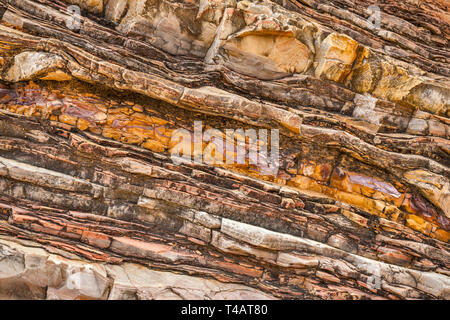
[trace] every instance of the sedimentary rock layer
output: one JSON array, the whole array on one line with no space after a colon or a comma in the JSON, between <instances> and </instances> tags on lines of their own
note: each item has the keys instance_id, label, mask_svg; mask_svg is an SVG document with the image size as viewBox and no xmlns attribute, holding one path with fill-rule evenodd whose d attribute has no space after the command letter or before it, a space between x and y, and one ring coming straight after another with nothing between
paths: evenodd
<instances>
[{"instance_id":1,"label":"sedimentary rock layer","mask_svg":"<svg viewBox=\"0 0 450 320\"><path fill-rule=\"evenodd\" d=\"M0 0L0 297L48 299L160 299L164 298L203 299L386 299L450 299L450 220L449 8L445 1L380 1L292 1L134 0L62 1ZM263 146L228 129L259 133L279 129L279 165L274 172L265 172L270 160L260 156L255 163L251 155ZM186 155L186 150L200 150L200 161L174 161L172 154ZM216 136L194 141L198 128ZM239 158L238 143L244 144L243 163L224 161ZM174 140L173 135L181 130L189 140ZM231 141L231 151L218 144L217 140ZM274 147L273 138L265 147Z\"/></svg>"}]
</instances>

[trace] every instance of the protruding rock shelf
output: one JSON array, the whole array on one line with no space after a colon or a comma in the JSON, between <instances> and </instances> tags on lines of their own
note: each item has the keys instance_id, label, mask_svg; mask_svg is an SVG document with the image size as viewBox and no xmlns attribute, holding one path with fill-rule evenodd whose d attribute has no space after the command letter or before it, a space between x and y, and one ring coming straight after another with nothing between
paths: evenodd
<instances>
[{"instance_id":1,"label":"protruding rock shelf","mask_svg":"<svg viewBox=\"0 0 450 320\"><path fill-rule=\"evenodd\" d=\"M450 299L450 50L450 9L447 1L374 1L162 0L0 0L0 299ZM274 174L264 171L270 160L260 157L257 163L251 160L256 151L275 143L258 143L237 133L230 137L229 129L256 132L279 129L279 168ZM172 154L185 155L193 146L203 162L174 161ZM221 148L217 140L232 141L232 150ZM242 156L246 159L241 163L223 161ZM205 133L203 141L196 140L198 129ZM174 143L173 134L184 134ZM233 143L244 145L242 153Z\"/></svg>"}]
</instances>

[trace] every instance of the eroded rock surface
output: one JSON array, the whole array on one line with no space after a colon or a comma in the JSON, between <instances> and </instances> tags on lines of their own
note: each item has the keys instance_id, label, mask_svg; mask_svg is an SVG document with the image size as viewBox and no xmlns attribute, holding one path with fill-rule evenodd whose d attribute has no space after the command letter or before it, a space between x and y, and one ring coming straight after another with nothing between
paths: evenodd
<instances>
[{"instance_id":1,"label":"eroded rock surface","mask_svg":"<svg viewBox=\"0 0 450 320\"><path fill-rule=\"evenodd\" d=\"M0 298L67 299L450 299L450 160L449 4L445 1L359 1L177 0L78 0L62 1L0 0ZM228 129L239 130L279 129L280 164L275 173L267 174L268 159L261 157L254 163L251 154L260 147L241 135L230 136ZM174 162L170 155L183 155L198 142L202 162ZM175 143L172 136L180 130L195 142ZM241 157L234 143L245 145L242 164L223 160ZM196 142L197 122L211 137ZM233 141L231 151L216 143L220 140Z\"/></svg>"}]
</instances>

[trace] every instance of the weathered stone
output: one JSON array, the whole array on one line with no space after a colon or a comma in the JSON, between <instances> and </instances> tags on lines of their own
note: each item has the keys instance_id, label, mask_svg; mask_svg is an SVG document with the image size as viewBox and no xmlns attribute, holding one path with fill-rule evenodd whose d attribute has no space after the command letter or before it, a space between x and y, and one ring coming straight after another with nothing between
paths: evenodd
<instances>
[{"instance_id":1,"label":"weathered stone","mask_svg":"<svg viewBox=\"0 0 450 320\"><path fill-rule=\"evenodd\" d=\"M428 128L428 125L426 121L421 119L416 119L414 118L409 122L407 131L408 133L425 135Z\"/></svg>"},{"instance_id":2,"label":"weathered stone","mask_svg":"<svg viewBox=\"0 0 450 320\"><path fill-rule=\"evenodd\" d=\"M443 210L448 219L450 216L450 181L448 178L423 170L416 170L405 173L405 178L412 184L419 188L430 201L442 210Z\"/></svg>"},{"instance_id":3,"label":"weathered stone","mask_svg":"<svg viewBox=\"0 0 450 320\"><path fill-rule=\"evenodd\" d=\"M349 37L341 34L333 33L326 37L320 45L316 58L316 62L315 73L316 77L324 76L328 79L338 82L342 82L351 70L351 66L356 57L356 52L358 47L358 43Z\"/></svg>"},{"instance_id":4,"label":"weathered stone","mask_svg":"<svg viewBox=\"0 0 450 320\"><path fill-rule=\"evenodd\" d=\"M188 221L184 221L182 228L178 231L181 233L188 235L192 237L197 238L206 242L209 242L211 239L211 230L202 226L192 223Z\"/></svg>"},{"instance_id":5,"label":"weathered stone","mask_svg":"<svg viewBox=\"0 0 450 320\"><path fill-rule=\"evenodd\" d=\"M411 262L412 258L410 255L406 254L399 250L398 250L391 248L381 247L377 249L379 253L378 252L378 257L382 260L386 261L389 263L393 263L401 265L407 265Z\"/></svg>"},{"instance_id":6,"label":"weathered stone","mask_svg":"<svg viewBox=\"0 0 450 320\"><path fill-rule=\"evenodd\" d=\"M206 228L215 229L219 229L221 226L221 220L217 216L211 215L205 212L200 211L196 211L194 217L194 222L198 223L206 227Z\"/></svg>"},{"instance_id":7,"label":"weathered stone","mask_svg":"<svg viewBox=\"0 0 450 320\"><path fill-rule=\"evenodd\" d=\"M272 261L276 260L276 253L266 250L264 250L247 245L233 239L225 236L219 232L213 230L211 244L216 247L220 250L229 253L241 255L251 255L265 260Z\"/></svg>"},{"instance_id":8,"label":"weathered stone","mask_svg":"<svg viewBox=\"0 0 450 320\"><path fill-rule=\"evenodd\" d=\"M356 253L357 251L357 247L358 247L356 243L347 237L341 234L335 234L331 236L328 239L327 243L332 246L343 250L349 252Z\"/></svg>"}]
</instances>

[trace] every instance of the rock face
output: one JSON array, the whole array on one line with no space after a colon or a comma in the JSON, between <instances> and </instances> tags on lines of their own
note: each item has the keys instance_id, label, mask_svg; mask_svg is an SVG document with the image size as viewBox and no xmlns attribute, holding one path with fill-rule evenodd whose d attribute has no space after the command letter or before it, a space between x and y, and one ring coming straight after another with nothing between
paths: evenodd
<instances>
[{"instance_id":1,"label":"rock face","mask_svg":"<svg viewBox=\"0 0 450 320\"><path fill-rule=\"evenodd\" d=\"M162 0L0 0L0 299L450 299L450 62L450 3L439 0L409 1L374 1Z\"/></svg>"}]
</instances>

